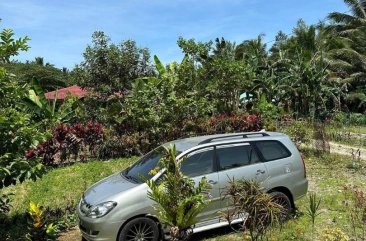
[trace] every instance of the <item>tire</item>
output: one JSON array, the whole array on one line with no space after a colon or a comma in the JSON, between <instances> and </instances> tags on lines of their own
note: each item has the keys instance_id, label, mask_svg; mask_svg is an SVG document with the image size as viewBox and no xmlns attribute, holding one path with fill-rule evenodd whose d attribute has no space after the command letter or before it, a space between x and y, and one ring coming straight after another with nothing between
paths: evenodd
<instances>
[{"instance_id":1,"label":"tire","mask_svg":"<svg viewBox=\"0 0 366 241\"><path fill-rule=\"evenodd\" d=\"M275 192L268 193L272 196L272 200L283 208L283 212L281 216L280 221L282 222L289 219L290 215L292 211L292 205L291 201L287 195L281 192L279 192L275 191Z\"/></svg>"},{"instance_id":2,"label":"tire","mask_svg":"<svg viewBox=\"0 0 366 241\"><path fill-rule=\"evenodd\" d=\"M141 217L132 220L125 225L122 229L119 235L119 241L158 241L159 239L159 228L156 222L151 219L145 217Z\"/></svg>"}]
</instances>

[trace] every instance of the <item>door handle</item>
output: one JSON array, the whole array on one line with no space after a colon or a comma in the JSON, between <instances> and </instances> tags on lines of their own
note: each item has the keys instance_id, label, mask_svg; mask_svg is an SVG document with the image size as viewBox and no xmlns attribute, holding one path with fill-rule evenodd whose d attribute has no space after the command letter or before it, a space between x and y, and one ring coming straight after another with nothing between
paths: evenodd
<instances>
[{"instance_id":1,"label":"door handle","mask_svg":"<svg viewBox=\"0 0 366 241\"><path fill-rule=\"evenodd\" d=\"M257 172L256 176L257 175L266 173L265 172L265 170L258 169Z\"/></svg>"},{"instance_id":2,"label":"door handle","mask_svg":"<svg viewBox=\"0 0 366 241\"><path fill-rule=\"evenodd\" d=\"M209 180L208 183L212 185L217 184L217 181L211 180Z\"/></svg>"}]
</instances>

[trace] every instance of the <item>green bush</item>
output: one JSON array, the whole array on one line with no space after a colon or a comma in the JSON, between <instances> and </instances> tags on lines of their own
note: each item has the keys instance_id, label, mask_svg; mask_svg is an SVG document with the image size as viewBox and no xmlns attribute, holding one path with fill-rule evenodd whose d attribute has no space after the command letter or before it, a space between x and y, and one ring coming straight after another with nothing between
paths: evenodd
<instances>
[{"instance_id":1,"label":"green bush","mask_svg":"<svg viewBox=\"0 0 366 241\"><path fill-rule=\"evenodd\" d=\"M334 123L334 124L342 126L347 125L361 125L365 126L366 124L366 116L365 114L357 113L352 113L338 112L334 114L333 113L332 120Z\"/></svg>"},{"instance_id":2,"label":"green bush","mask_svg":"<svg viewBox=\"0 0 366 241\"><path fill-rule=\"evenodd\" d=\"M307 122L305 121L294 121L283 131L288 135L289 135L292 140L294 141L297 146L299 146L302 144L308 144L311 142L313 133L312 134L312 130L309 127Z\"/></svg>"}]
</instances>

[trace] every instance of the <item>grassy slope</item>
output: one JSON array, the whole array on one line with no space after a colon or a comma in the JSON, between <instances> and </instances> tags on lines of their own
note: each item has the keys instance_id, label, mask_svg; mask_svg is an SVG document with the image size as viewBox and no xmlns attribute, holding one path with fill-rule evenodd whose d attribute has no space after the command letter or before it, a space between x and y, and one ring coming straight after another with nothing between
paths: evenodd
<instances>
[{"instance_id":1,"label":"grassy slope","mask_svg":"<svg viewBox=\"0 0 366 241\"><path fill-rule=\"evenodd\" d=\"M105 162L99 161L93 161L86 163L79 163L75 165L52 170L47 173L43 178L36 181L37 182L27 181L19 185L18 185L5 189L5 192L10 192L15 193L13 205L15 212L24 212L28 206L30 200L45 206L56 207L62 207L72 202L77 203L85 189L101 179L121 170L137 159L135 158L131 158L129 159L117 159Z\"/></svg>"},{"instance_id":2,"label":"grassy slope","mask_svg":"<svg viewBox=\"0 0 366 241\"><path fill-rule=\"evenodd\" d=\"M131 159L119 159L106 162L95 161L87 163L82 163L72 166L58 169L50 171L45 177L35 182L27 182L4 190L16 193L13 204L14 208L10 215L15 216L24 212L28 205L29 199L46 206L64 206L71 202L77 203L84 189L95 182L121 169L131 163L135 158ZM310 151L305 151L308 172L309 186L309 190L315 192L322 197L322 201L321 208L323 213L319 217L317 221L317 230L319 231L325 227L339 227L345 231L350 232L351 228L347 216L348 212L346 207L342 203L344 195L342 189L345 184L355 184L365 189L366 183L366 170L354 170L346 168L351 162L349 157L334 155L324 155L324 157L319 157ZM306 207L308 203L307 199L303 199L296 202L300 212L299 218L288 221L285 225L282 230L278 229L273 230L272 235L272 240L309 240L311 235L311 229L310 220L302 213L306 211ZM231 233L229 229L218 229L218 230L207 232L193 237L193 240L221 241L228 240L243 240L242 234ZM15 226L11 234L17 230Z\"/></svg>"}]
</instances>

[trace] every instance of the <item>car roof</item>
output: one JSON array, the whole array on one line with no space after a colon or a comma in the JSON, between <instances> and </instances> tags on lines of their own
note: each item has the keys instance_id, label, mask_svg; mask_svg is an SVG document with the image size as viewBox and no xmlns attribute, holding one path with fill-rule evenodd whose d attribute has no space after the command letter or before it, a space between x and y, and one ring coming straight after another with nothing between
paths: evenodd
<instances>
[{"instance_id":1,"label":"car roof","mask_svg":"<svg viewBox=\"0 0 366 241\"><path fill-rule=\"evenodd\" d=\"M168 147L171 145L175 145L178 152L183 152L193 147L209 143L213 143L218 144L225 143L230 141L245 140L259 140L274 139L270 137L281 136L286 136L282 133L276 132L268 132L263 131L259 132L244 132L236 133L220 134L200 136L179 139L163 144L163 146Z\"/></svg>"}]
</instances>

